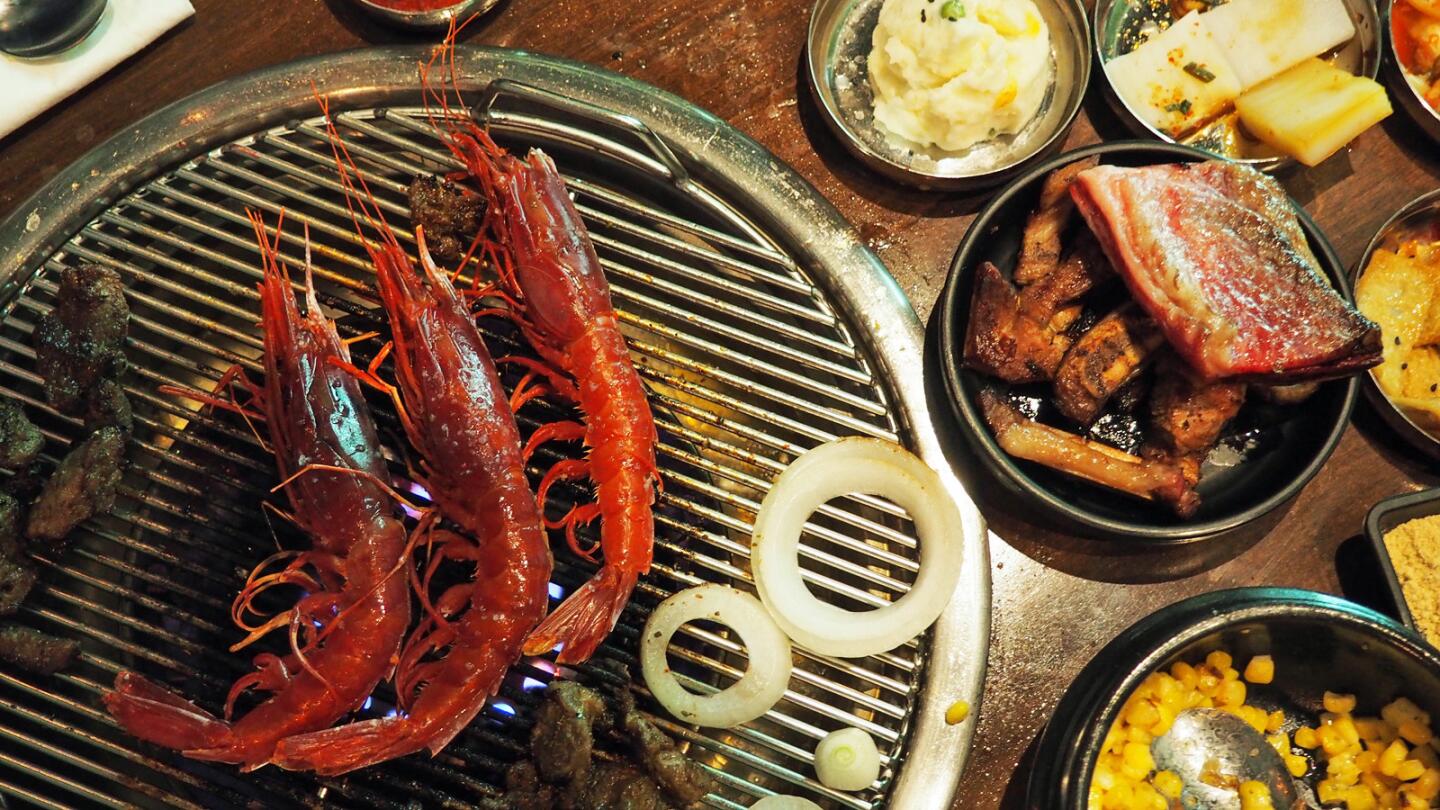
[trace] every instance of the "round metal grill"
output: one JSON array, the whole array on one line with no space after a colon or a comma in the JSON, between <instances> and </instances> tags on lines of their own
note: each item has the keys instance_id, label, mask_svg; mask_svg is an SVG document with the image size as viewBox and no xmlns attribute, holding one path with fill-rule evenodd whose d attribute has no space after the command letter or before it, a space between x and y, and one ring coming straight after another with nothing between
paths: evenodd
<instances>
[{"instance_id":1,"label":"round metal grill","mask_svg":"<svg viewBox=\"0 0 1440 810\"><path fill-rule=\"evenodd\" d=\"M457 169L420 110L397 105L414 98L414 80L386 79L414 66L417 50L370 52L273 72L177 105L141 125L129 150L98 151L40 194L0 230L11 250L0 267L8 296L0 336L0 394L20 400L46 432L52 462L79 436L79 424L46 407L30 346L32 325L52 305L54 270L89 262L113 268L124 278L132 314L127 387L137 415L129 469L114 514L81 527L68 550L38 552L44 580L20 615L21 622L84 642L81 664L51 679L0 670L0 793L40 806L187 807L331 803L343 806L465 806L494 795L506 764L525 753L529 709L557 668L546 658L521 660L479 719L437 758L411 757L338 779L205 765L130 739L103 712L98 699L120 669L137 669L217 710L254 650L227 652L241 634L229 623L229 604L251 567L277 548L305 544L298 532L260 507L275 482L274 464L243 421L158 392L162 384L207 390L233 364L259 378L258 259L245 209L263 210L270 225L285 211L282 259L301 268L307 227L322 303L348 336L386 328L370 290L372 274L349 219L321 119L312 116L272 126L286 110L304 110L298 83L315 78L334 98L335 121L403 244L412 249L405 191L413 175ZM879 278L844 278L824 257L841 247L864 252L815 193L773 163L751 167L775 178L763 194L741 194L712 175L723 161L697 159L691 137L665 138L635 115L667 120L679 102L642 86L593 72L579 85L575 66L519 53L461 51L478 114L510 149L543 146L560 166L597 246L635 362L657 415L664 490L656 506L656 561L601 655L637 670L638 633L650 609L671 592L708 580L748 589L749 524L772 479L803 450L839 435L869 435L905 442L938 461L915 368L895 371L907 352L918 362L918 327ZM955 485L970 524L964 590L939 627L946 649L932 664L929 637L868 660L834 660L797 650L790 692L769 715L737 729L707 730L656 720L715 772L721 787L708 804L737 808L773 791L804 794L830 807L877 806L897 789L932 798L953 787L971 735L926 719L957 698L977 701L988 626L988 568L978 516ZM858 610L883 604L906 592L917 568L916 540L905 512L879 498L857 495L832 501L811 516L800 555L808 586L826 599ZM814 781L810 753L825 732L855 724L875 737L887 765L878 788L846 795ZM697 692L722 688L744 671L744 649L723 629L691 624L675 638L670 663ZM594 570L559 543L551 595L560 599ZM397 477L405 475L405 448L388 401L372 400ZM480 324L496 357L528 352L509 324L489 317ZM776 209L813 217L825 219L802 239L775 224ZM941 763L901 767L908 742L919 733ZM542 402L520 410L522 433L566 413ZM712 134L701 149L720 149L741 136L689 107ZM552 515L589 495L577 486L551 500ZM569 452L563 446L538 455L532 477ZM383 688L362 715L394 711ZM353 347L362 364L380 347L374 339ZM162 129L166 121L198 131L193 139Z\"/></svg>"}]
</instances>

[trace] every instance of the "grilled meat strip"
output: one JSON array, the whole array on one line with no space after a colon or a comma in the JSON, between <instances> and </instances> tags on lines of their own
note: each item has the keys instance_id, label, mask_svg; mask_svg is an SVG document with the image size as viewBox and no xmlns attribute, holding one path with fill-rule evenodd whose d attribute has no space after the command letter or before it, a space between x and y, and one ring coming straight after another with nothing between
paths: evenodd
<instances>
[{"instance_id":1,"label":"grilled meat strip","mask_svg":"<svg viewBox=\"0 0 1440 810\"><path fill-rule=\"evenodd\" d=\"M1083 426L1088 426L1096 419L1115 393L1139 376L1164 341L1163 335L1151 320L1133 304L1127 304L1099 321L1070 347L1057 369L1054 380L1055 404L1064 415Z\"/></svg>"},{"instance_id":2,"label":"grilled meat strip","mask_svg":"<svg viewBox=\"0 0 1440 810\"><path fill-rule=\"evenodd\" d=\"M1019 293L995 265L985 261L977 270L963 356L966 366L1012 383L1026 383L1050 379L1069 344L1068 339L1048 328L1047 323L1022 315Z\"/></svg>"},{"instance_id":3,"label":"grilled meat strip","mask_svg":"<svg viewBox=\"0 0 1440 810\"><path fill-rule=\"evenodd\" d=\"M59 543L79 524L99 514L108 513L113 506L122 470L125 434L112 425L98 430L68 453L52 476L45 484L30 513L26 533L29 539Z\"/></svg>"},{"instance_id":4,"label":"grilled meat strip","mask_svg":"<svg viewBox=\"0 0 1440 810\"><path fill-rule=\"evenodd\" d=\"M552 681L537 712L531 739L531 758L514 764L506 773L507 792L501 805L510 810L576 810L623 808L630 810L652 810L693 805L713 789L714 783L701 766L683 754L669 737L638 711L626 685L627 677L598 691L571 681ZM596 731L622 736L631 756L621 759L597 752Z\"/></svg>"},{"instance_id":5,"label":"grilled meat strip","mask_svg":"<svg viewBox=\"0 0 1440 810\"><path fill-rule=\"evenodd\" d=\"M0 617L13 614L29 593L35 583L35 571L28 559L21 544L21 505L16 499L0 492Z\"/></svg>"},{"instance_id":6,"label":"grilled meat strip","mask_svg":"<svg viewBox=\"0 0 1440 810\"><path fill-rule=\"evenodd\" d=\"M19 470L28 466L34 462L43 448L44 439L40 431L26 416L18 403L7 399L0 399L0 468L11 470Z\"/></svg>"},{"instance_id":7,"label":"grilled meat strip","mask_svg":"<svg viewBox=\"0 0 1440 810\"><path fill-rule=\"evenodd\" d=\"M1180 517L1190 517L1199 506L1199 499L1178 467L1161 461L1143 459L1106 445L1027 419L998 393L984 389L979 397L983 414L1002 449L1007 453L1139 498L1168 503Z\"/></svg>"},{"instance_id":8,"label":"grilled meat strip","mask_svg":"<svg viewBox=\"0 0 1440 810\"><path fill-rule=\"evenodd\" d=\"M964 350L964 360L969 367L1013 383L1035 382L1052 378L1071 342L1065 331L1080 314L1080 307L1072 303L1110 273L1099 253L1081 248L1037 283L1019 290L992 264L986 261L977 269Z\"/></svg>"},{"instance_id":9,"label":"grilled meat strip","mask_svg":"<svg viewBox=\"0 0 1440 810\"><path fill-rule=\"evenodd\" d=\"M37 366L44 378L47 401L62 413L83 418L88 429L111 424L130 431L132 419L129 403L118 382L126 367L124 349L128 331L129 311L120 277L113 271L95 264L69 268L60 271L55 305L51 312L41 318L34 332Z\"/></svg>"},{"instance_id":10,"label":"grilled meat strip","mask_svg":"<svg viewBox=\"0 0 1440 810\"><path fill-rule=\"evenodd\" d=\"M1098 164L1098 156L1071 163L1049 174L1042 184L1037 206L1029 215L1023 232L1019 260L1013 276L1016 284L1026 286L1040 280L1054 270L1061 260L1061 241L1074 213L1074 204L1069 193L1069 185L1079 173Z\"/></svg>"},{"instance_id":11,"label":"grilled meat strip","mask_svg":"<svg viewBox=\"0 0 1440 810\"><path fill-rule=\"evenodd\" d=\"M412 181L409 190L412 224L424 227L427 247L432 257L444 263L456 263L462 259L479 232L485 208L485 198L452 182L429 175L417 175Z\"/></svg>"},{"instance_id":12,"label":"grilled meat strip","mask_svg":"<svg viewBox=\"0 0 1440 810\"><path fill-rule=\"evenodd\" d=\"M1281 383L1344 376L1380 362L1380 329L1348 304L1325 279L1288 198L1277 182L1255 170L1225 161L1133 167L1098 166L1080 173L1069 188L1077 207L1139 304L1160 324L1173 348L1206 380L1238 377Z\"/></svg>"},{"instance_id":13,"label":"grilled meat strip","mask_svg":"<svg viewBox=\"0 0 1440 810\"><path fill-rule=\"evenodd\" d=\"M70 639L59 639L30 628L9 624L0 624L0 660L39 674L53 674L70 665L78 654L79 648L78 642Z\"/></svg>"}]
</instances>

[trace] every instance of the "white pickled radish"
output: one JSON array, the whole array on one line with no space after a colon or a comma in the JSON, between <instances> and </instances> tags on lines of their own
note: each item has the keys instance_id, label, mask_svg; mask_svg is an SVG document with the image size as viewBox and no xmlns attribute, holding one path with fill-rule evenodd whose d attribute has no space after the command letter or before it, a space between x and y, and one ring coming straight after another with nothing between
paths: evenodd
<instances>
[{"instance_id":1,"label":"white pickled radish","mask_svg":"<svg viewBox=\"0 0 1440 810\"><path fill-rule=\"evenodd\" d=\"M861 729L850 727L832 732L822 739L815 751L815 765L817 777L822 784L835 790L850 791L862 790L873 784L879 776L880 768L879 754L872 737Z\"/></svg>"}]
</instances>

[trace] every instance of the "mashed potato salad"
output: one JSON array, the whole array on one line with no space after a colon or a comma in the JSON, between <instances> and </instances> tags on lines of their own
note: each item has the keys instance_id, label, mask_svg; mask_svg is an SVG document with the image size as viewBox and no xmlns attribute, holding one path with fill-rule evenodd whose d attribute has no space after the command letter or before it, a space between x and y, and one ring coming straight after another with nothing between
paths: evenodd
<instances>
[{"instance_id":1,"label":"mashed potato salad","mask_svg":"<svg viewBox=\"0 0 1440 810\"><path fill-rule=\"evenodd\" d=\"M1037 114L1048 90L1051 54L1049 30L1032 0L886 0L880 13L868 62L869 77L874 91L876 119L891 133L918 144L956 152L998 135L1018 133Z\"/></svg>"}]
</instances>

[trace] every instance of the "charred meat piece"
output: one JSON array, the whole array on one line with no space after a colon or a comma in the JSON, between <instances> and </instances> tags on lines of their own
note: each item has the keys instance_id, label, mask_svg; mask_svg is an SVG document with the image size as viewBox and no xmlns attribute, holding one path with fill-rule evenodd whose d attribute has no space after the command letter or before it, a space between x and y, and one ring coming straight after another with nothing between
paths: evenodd
<instances>
[{"instance_id":1,"label":"charred meat piece","mask_svg":"<svg viewBox=\"0 0 1440 810\"><path fill-rule=\"evenodd\" d=\"M1037 206L1029 215L1023 233L1019 259L1014 275L1015 284L1024 286L1034 283L1049 274L1060 262L1062 236L1070 223L1075 206L1069 194L1069 186L1080 172L1098 165L1098 157L1092 157L1071 163L1051 173L1043 181Z\"/></svg>"},{"instance_id":2,"label":"charred meat piece","mask_svg":"<svg viewBox=\"0 0 1440 810\"><path fill-rule=\"evenodd\" d=\"M621 671L617 682L597 690L569 681L552 681L538 710L531 738L531 759L516 763L507 771L504 803L493 806L512 808L553 808L557 810L590 810L594 808L625 808L647 810L693 805L715 788L713 781L699 764L688 759L668 736L637 711L628 687L628 675ZM598 752L597 734L609 739L619 736L629 756L623 758Z\"/></svg>"},{"instance_id":3,"label":"charred meat piece","mask_svg":"<svg viewBox=\"0 0 1440 810\"><path fill-rule=\"evenodd\" d=\"M13 614L34 585L35 572L27 558L21 544L21 507L19 502L11 496L0 493L0 617Z\"/></svg>"},{"instance_id":4,"label":"charred meat piece","mask_svg":"<svg viewBox=\"0 0 1440 810\"><path fill-rule=\"evenodd\" d=\"M1021 312L1021 295L993 264L985 262L977 270L963 356L968 367L1013 383L1026 383L1050 379L1069 345L1069 340L1048 326L1049 312L1040 321Z\"/></svg>"},{"instance_id":5,"label":"charred meat piece","mask_svg":"<svg viewBox=\"0 0 1440 810\"><path fill-rule=\"evenodd\" d=\"M1082 172L1069 187L1077 207L1141 307L1158 322L1175 350L1206 380L1239 377L1277 383L1340 377L1381 362L1380 329L1341 297L1323 275L1289 200L1279 183L1253 169L1226 161L1132 167L1099 166Z\"/></svg>"},{"instance_id":6,"label":"charred meat piece","mask_svg":"<svg viewBox=\"0 0 1440 810\"><path fill-rule=\"evenodd\" d=\"M66 268L60 272L55 308L39 321L34 336L38 368L44 376L46 395L51 405L66 415L84 418L90 428L105 424L115 424L126 430L130 429L130 408L117 384L126 367L124 351L128 328L129 311L120 277L109 269L92 264L75 268Z\"/></svg>"},{"instance_id":7,"label":"charred meat piece","mask_svg":"<svg viewBox=\"0 0 1440 810\"><path fill-rule=\"evenodd\" d=\"M1091 424L1117 392L1137 378L1164 342L1163 335L1151 320L1133 305L1125 305L1104 318L1073 343L1057 368L1054 381L1055 405L1067 417L1084 426Z\"/></svg>"},{"instance_id":8,"label":"charred meat piece","mask_svg":"<svg viewBox=\"0 0 1440 810\"><path fill-rule=\"evenodd\" d=\"M44 439L40 431L26 416L18 403L7 399L0 399L0 468L11 470L19 470L33 463L43 448Z\"/></svg>"},{"instance_id":9,"label":"charred meat piece","mask_svg":"<svg viewBox=\"0 0 1440 810\"><path fill-rule=\"evenodd\" d=\"M416 175L409 188L409 199L413 225L423 227L428 251L438 262L451 263L461 261L479 232L486 202L480 195L453 183L430 175Z\"/></svg>"},{"instance_id":10,"label":"charred meat piece","mask_svg":"<svg viewBox=\"0 0 1440 810\"><path fill-rule=\"evenodd\" d=\"M1246 385L1236 382L1205 382L1194 375L1183 362L1172 356L1161 362L1156 369L1156 379L1150 404L1150 438L1142 452L1147 458L1159 459L1179 465L1192 485L1198 483L1200 466L1207 454L1218 442L1225 427L1237 414L1245 401Z\"/></svg>"},{"instance_id":11,"label":"charred meat piece","mask_svg":"<svg viewBox=\"0 0 1440 810\"><path fill-rule=\"evenodd\" d=\"M1232 382L1208 383L1195 376L1183 363L1168 359L1158 366L1150 406L1152 441L1174 456L1204 454L1214 447L1227 423L1237 414L1245 400L1245 384Z\"/></svg>"},{"instance_id":12,"label":"charred meat piece","mask_svg":"<svg viewBox=\"0 0 1440 810\"><path fill-rule=\"evenodd\" d=\"M554 681L547 689L546 697L537 711L531 742L535 767L540 778L548 783L566 782L579 778L591 764L594 741L594 728L598 723L603 729L613 723L604 698L597 692L573 681Z\"/></svg>"},{"instance_id":13,"label":"charred meat piece","mask_svg":"<svg viewBox=\"0 0 1440 810\"><path fill-rule=\"evenodd\" d=\"M29 628L16 625L0 624L0 662L6 662L35 673L49 675L68 667L78 655L79 645L75 640L57 638Z\"/></svg>"},{"instance_id":14,"label":"charred meat piece","mask_svg":"<svg viewBox=\"0 0 1440 810\"><path fill-rule=\"evenodd\" d=\"M1081 307L1075 302L1103 281L1111 277L1113 273L1097 241L1087 231L1078 236L1063 260L1045 276L1019 292L1021 313L1029 319L1044 324L1053 331L1062 332L1070 327L1080 315Z\"/></svg>"},{"instance_id":15,"label":"charred meat piece","mask_svg":"<svg viewBox=\"0 0 1440 810\"><path fill-rule=\"evenodd\" d=\"M100 429L70 451L44 486L30 513L26 533L29 539L59 543L80 523L96 515L107 513L113 506L121 472L126 437L117 427L109 426Z\"/></svg>"},{"instance_id":16,"label":"charred meat piece","mask_svg":"<svg viewBox=\"0 0 1440 810\"><path fill-rule=\"evenodd\" d=\"M636 709L633 696L628 690L616 689L612 697L620 729L630 742L634 754L644 769L667 794L685 804L698 802L716 787L714 781L700 764L684 754L670 737Z\"/></svg>"},{"instance_id":17,"label":"charred meat piece","mask_svg":"<svg viewBox=\"0 0 1440 810\"><path fill-rule=\"evenodd\" d=\"M664 810L674 807L661 790L644 772L628 764L601 761L593 764L581 777L569 783L557 806L557 810Z\"/></svg>"},{"instance_id":18,"label":"charred meat piece","mask_svg":"<svg viewBox=\"0 0 1440 810\"><path fill-rule=\"evenodd\" d=\"M1180 517L1190 517L1199 506L1199 498L1179 468L1165 462L1144 459L1050 426L1028 420L998 393L984 389L979 397L983 414L1001 448L1007 453L1142 499L1159 501L1170 505Z\"/></svg>"}]
</instances>

